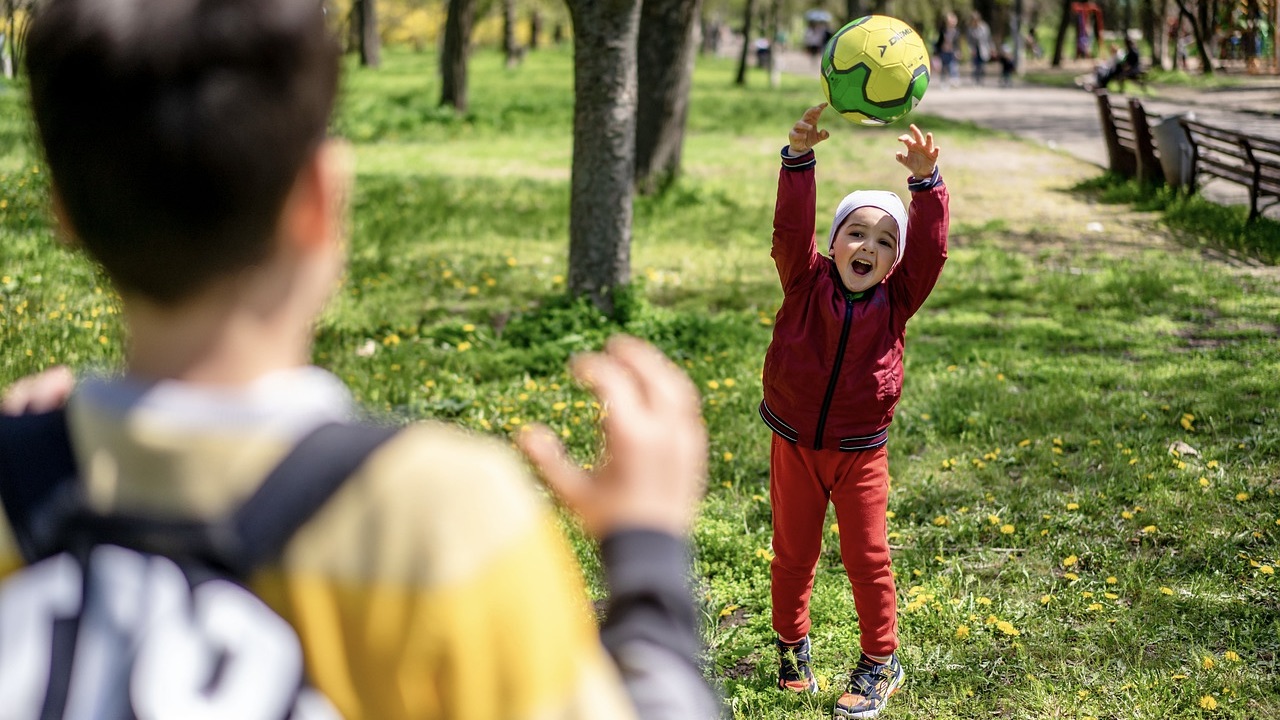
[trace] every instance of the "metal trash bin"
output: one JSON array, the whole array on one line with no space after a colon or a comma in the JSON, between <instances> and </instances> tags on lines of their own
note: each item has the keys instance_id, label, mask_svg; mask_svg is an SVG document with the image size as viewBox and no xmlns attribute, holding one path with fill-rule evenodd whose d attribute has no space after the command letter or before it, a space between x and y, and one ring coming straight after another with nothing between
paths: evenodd
<instances>
[{"instance_id":1,"label":"metal trash bin","mask_svg":"<svg viewBox=\"0 0 1280 720\"><path fill-rule=\"evenodd\" d=\"M1185 130L1178 122L1180 118L1195 119L1194 113L1188 112L1166 116L1152 127L1152 138L1159 153L1161 168L1167 185L1177 190L1189 184L1194 160L1194 148Z\"/></svg>"}]
</instances>

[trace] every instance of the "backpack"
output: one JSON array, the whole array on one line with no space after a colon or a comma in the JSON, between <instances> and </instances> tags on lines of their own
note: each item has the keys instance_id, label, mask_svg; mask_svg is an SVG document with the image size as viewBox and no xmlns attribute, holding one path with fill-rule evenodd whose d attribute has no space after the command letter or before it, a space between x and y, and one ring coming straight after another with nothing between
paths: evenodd
<instances>
[{"instance_id":1,"label":"backpack","mask_svg":"<svg viewBox=\"0 0 1280 720\"><path fill-rule=\"evenodd\" d=\"M294 533L313 516L375 449L396 433L392 428L353 424L328 424L302 438L248 500L224 517L210 522L94 513L82 502L64 411L0 420L0 497L26 565L0 583L0 720L124 720L234 718L241 720L315 720L339 717L332 704L305 683L301 645L292 627L245 587L252 571L277 559Z\"/></svg>"}]
</instances>

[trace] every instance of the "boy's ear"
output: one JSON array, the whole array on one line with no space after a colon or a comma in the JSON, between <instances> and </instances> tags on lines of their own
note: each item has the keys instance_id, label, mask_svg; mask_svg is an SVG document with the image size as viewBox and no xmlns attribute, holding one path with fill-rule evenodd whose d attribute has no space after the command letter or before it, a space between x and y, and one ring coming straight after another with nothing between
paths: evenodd
<instances>
[{"instance_id":1,"label":"boy's ear","mask_svg":"<svg viewBox=\"0 0 1280 720\"><path fill-rule=\"evenodd\" d=\"M51 210L56 222L55 236L60 243L71 248L79 247L80 243L78 235L68 214L60 192L54 183L50 189Z\"/></svg>"},{"instance_id":2,"label":"boy's ear","mask_svg":"<svg viewBox=\"0 0 1280 720\"><path fill-rule=\"evenodd\" d=\"M354 155L346 141L331 139L323 142L300 171L285 203L281 219L282 240L301 250L342 242L346 239L348 207L354 168Z\"/></svg>"}]
</instances>

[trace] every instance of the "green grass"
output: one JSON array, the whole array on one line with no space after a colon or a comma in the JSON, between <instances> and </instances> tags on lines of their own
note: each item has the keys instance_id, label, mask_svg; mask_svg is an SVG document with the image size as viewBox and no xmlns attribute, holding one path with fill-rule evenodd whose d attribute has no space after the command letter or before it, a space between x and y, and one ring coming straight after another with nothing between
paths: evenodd
<instances>
[{"instance_id":1,"label":"green grass","mask_svg":"<svg viewBox=\"0 0 1280 720\"><path fill-rule=\"evenodd\" d=\"M1260 217L1251 222L1248 218L1248 207L1244 205L1227 206L1211 202L1196 194L1189 194L1164 186L1155 186L1108 173L1081 183L1075 189L1104 203L1133 205L1137 209L1159 212L1163 223L1187 246L1217 250L1222 250L1273 265L1280 264L1280 223L1268 217Z\"/></svg>"},{"instance_id":2,"label":"green grass","mask_svg":"<svg viewBox=\"0 0 1280 720\"><path fill-rule=\"evenodd\" d=\"M953 253L937 289L910 327L905 388L891 436L891 528L908 686L892 703L888 718L1262 718L1279 716L1280 580L1272 572L1280 558L1280 326L1280 297L1271 281L1234 274L1194 251L1140 250L1115 255L1054 228L1058 242L1028 249L1025 235L998 217L953 227ZM778 149L797 114L820 95L817 88L789 76L774 90L757 74L746 89L731 86L732 63L701 63L693 96L684 177L662 196L637 200L633 258L635 285L619 321L565 297L572 74L568 51L540 51L509 72L493 52L472 61L472 111L460 119L435 107L438 90L431 54L388 53L383 71L350 71L336 127L357 145L358 177L350 277L319 328L315 361L339 374L371 409L407 418L439 417L505 436L533 418L550 423L585 463L595 456L594 407L563 373L564 360L621 329L653 340L686 368L702 390L711 440L710 488L695 532L698 587L711 670L738 718L826 718L857 645L855 613L833 541L823 551L813 602L815 661L824 691L812 699L775 693L768 599L767 431L756 416L761 364L781 294L768 249ZM58 361L104 370L120 363L117 303L91 265L57 246L45 212L46 174L38 169L18 91L0 93L0 314L0 384ZM902 173L889 162L897 130L869 131L837 123L823 149L819 207L830 208L855 183L901 188ZM986 136L972 127L915 117L953 145L981 146ZM594 550L569 528L597 594L600 590Z\"/></svg>"}]
</instances>

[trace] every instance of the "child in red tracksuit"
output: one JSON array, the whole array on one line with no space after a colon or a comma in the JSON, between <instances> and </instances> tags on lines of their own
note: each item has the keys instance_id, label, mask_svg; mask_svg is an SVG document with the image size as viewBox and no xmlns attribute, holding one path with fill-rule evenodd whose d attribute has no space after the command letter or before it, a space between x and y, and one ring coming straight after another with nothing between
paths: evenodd
<instances>
[{"instance_id":1,"label":"child in red tracksuit","mask_svg":"<svg viewBox=\"0 0 1280 720\"><path fill-rule=\"evenodd\" d=\"M852 587L861 633L861 656L851 674L850 687L835 704L835 718L874 718L905 677L897 657L896 595L889 554L886 524L889 479L886 446L887 432L901 392L905 325L931 292L946 258L949 196L936 167L939 150L914 124L899 140L906 146L895 158L912 173L907 185L912 194L909 214L895 192L860 191L849 194L838 206L828 241L828 256L820 254L815 239L816 191L813 146L829 136L816 126L825 104L808 109L789 133L790 144L782 152L772 250L785 294L764 363L761 417L773 431L770 465L770 497L773 515L772 620L780 652L779 688L816 693L817 686L810 668L809 605L828 501L834 503L840 530L841 556Z\"/></svg>"}]
</instances>

